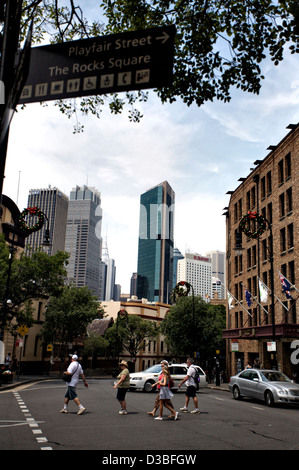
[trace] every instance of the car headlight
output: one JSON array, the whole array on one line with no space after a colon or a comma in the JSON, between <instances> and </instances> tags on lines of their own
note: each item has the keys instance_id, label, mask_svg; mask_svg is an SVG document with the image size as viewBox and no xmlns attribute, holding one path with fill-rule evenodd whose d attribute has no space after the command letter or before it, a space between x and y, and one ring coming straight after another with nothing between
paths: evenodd
<instances>
[{"instance_id":1,"label":"car headlight","mask_svg":"<svg viewBox=\"0 0 299 470\"><path fill-rule=\"evenodd\" d=\"M130 379L133 380L137 380L135 381L139 380L142 380L142 377L134 377Z\"/></svg>"},{"instance_id":2,"label":"car headlight","mask_svg":"<svg viewBox=\"0 0 299 470\"><path fill-rule=\"evenodd\" d=\"M279 389L278 392L279 395L283 395L288 394L288 391L285 389Z\"/></svg>"}]
</instances>

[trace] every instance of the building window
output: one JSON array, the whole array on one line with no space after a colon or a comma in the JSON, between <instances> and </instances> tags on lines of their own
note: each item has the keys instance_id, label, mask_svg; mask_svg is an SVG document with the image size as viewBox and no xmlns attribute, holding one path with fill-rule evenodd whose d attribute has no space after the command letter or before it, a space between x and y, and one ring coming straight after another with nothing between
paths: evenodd
<instances>
[{"instance_id":1,"label":"building window","mask_svg":"<svg viewBox=\"0 0 299 470\"><path fill-rule=\"evenodd\" d=\"M256 204L256 190L255 185L253 188L252 186L251 193L251 208L254 208Z\"/></svg>"},{"instance_id":2,"label":"building window","mask_svg":"<svg viewBox=\"0 0 299 470\"><path fill-rule=\"evenodd\" d=\"M286 179L287 179L291 177L291 153L288 153L285 158L285 173Z\"/></svg>"},{"instance_id":3,"label":"building window","mask_svg":"<svg viewBox=\"0 0 299 470\"><path fill-rule=\"evenodd\" d=\"M271 194L272 190L272 182L271 171L267 173L267 195Z\"/></svg>"},{"instance_id":4,"label":"building window","mask_svg":"<svg viewBox=\"0 0 299 470\"><path fill-rule=\"evenodd\" d=\"M266 181L264 176L262 179L261 177L261 197L263 200L266 196Z\"/></svg>"},{"instance_id":5,"label":"building window","mask_svg":"<svg viewBox=\"0 0 299 470\"><path fill-rule=\"evenodd\" d=\"M280 249L281 253L284 253L286 250L286 237L285 228L282 228L280 231Z\"/></svg>"},{"instance_id":6,"label":"building window","mask_svg":"<svg viewBox=\"0 0 299 470\"><path fill-rule=\"evenodd\" d=\"M248 270L251 266L251 248L247 249L247 268Z\"/></svg>"},{"instance_id":7,"label":"building window","mask_svg":"<svg viewBox=\"0 0 299 470\"><path fill-rule=\"evenodd\" d=\"M291 224L287 226L287 243L288 249L290 249L294 247L294 243L293 228L293 224Z\"/></svg>"},{"instance_id":8,"label":"building window","mask_svg":"<svg viewBox=\"0 0 299 470\"><path fill-rule=\"evenodd\" d=\"M250 191L248 191L246 195L246 205L247 211L251 209L250 200Z\"/></svg>"},{"instance_id":9,"label":"building window","mask_svg":"<svg viewBox=\"0 0 299 470\"><path fill-rule=\"evenodd\" d=\"M293 212L292 211L292 188L289 188L286 192L286 207L287 213Z\"/></svg>"},{"instance_id":10,"label":"building window","mask_svg":"<svg viewBox=\"0 0 299 470\"><path fill-rule=\"evenodd\" d=\"M280 218L283 218L285 215L285 195L283 192L279 197L279 212Z\"/></svg>"},{"instance_id":11,"label":"building window","mask_svg":"<svg viewBox=\"0 0 299 470\"><path fill-rule=\"evenodd\" d=\"M282 159L278 164L278 183L281 184L284 182L284 162Z\"/></svg>"}]
</instances>

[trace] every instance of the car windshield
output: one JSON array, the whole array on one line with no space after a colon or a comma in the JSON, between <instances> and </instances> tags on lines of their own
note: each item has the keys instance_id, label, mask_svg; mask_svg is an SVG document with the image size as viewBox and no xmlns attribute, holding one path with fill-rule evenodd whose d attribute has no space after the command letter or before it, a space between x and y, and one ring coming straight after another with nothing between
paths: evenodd
<instances>
[{"instance_id":1,"label":"car windshield","mask_svg":"<svg viewBox=\"0 0 299 470\"><path fill-rule=\"evenodd\" d=\"M162 369L160 364L155 364L157 365L154 365L147 369L142 372L146 373L159 373L161 370Z\"/></svg>"},{"instance_id":2,"label":"car windshield","mask_svg":"<svg viewBox=\"0 0 299 470\"><path fill-rule=\"evenodd\" d=\"M291 381L286 375L281 372L275 371L264 371L260 373L263 381L272 382L291 382Z\"/></svg>"}]
</instances>

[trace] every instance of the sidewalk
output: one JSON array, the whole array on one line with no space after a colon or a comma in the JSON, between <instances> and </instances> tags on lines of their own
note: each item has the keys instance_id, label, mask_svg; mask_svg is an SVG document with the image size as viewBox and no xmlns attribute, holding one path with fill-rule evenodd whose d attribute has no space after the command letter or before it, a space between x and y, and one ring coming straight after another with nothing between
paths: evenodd
<instances>
[{"instance_id":1,"label":"sidewalk","mask_svg":"<svg viewBox=\"0 0 299 470\"><path fill-rule=\"evenodd\" d=\"M229 388L229 384L227 383L222 383L219 385L217 385L213 383L209 383L208 385L207 383L207 388L218 390L227 391L229 392L230 391Z\"/></svg>"}]
</instances>

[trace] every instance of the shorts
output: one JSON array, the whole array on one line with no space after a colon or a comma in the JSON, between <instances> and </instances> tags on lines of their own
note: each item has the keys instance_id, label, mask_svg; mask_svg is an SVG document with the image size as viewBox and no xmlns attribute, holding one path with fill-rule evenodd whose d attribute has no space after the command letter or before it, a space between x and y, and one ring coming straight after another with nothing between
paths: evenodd
<instances>
[{"instance_id":1,"label":"shorts","mask_svg":"<svg viewBox=\"0 0 299 470\"><path fill-rule=\"evenodd\" d=\"M125 399L126 394L128 390L128 388L118 388L117 391L117 395L116 397L118 401L124 401Z\"/></svg>"},{"instance_id":2,"label":"shorts","mask_svg":"<svg viewBox=\"0 0 299 470\"><path fill-rule=\"evenodd\" d=\"M68 398L70 400L75 400L73 399L77 398L76 387L68 386L65 396L65 398Z\"/></svg>"},{"instance_id":3,"label":"shorts","mask_svg":"<svg viewBox=\"0 0 299 470\"><path fill-rule=\"evenodd\" d=\"M194 386L188 386L186 390L186 396L190 397L191 398L196 397L196 387Z\"/></svg>"}]
</instances>

